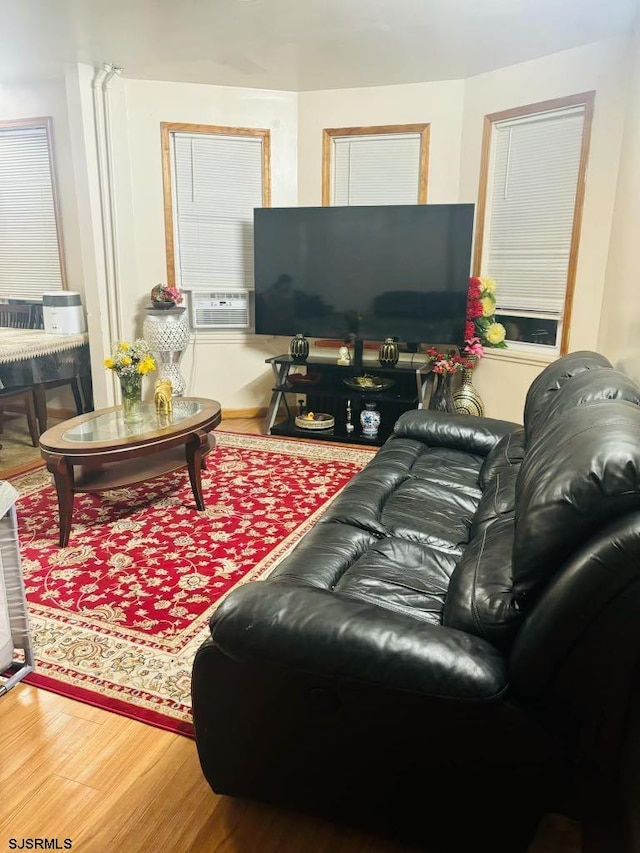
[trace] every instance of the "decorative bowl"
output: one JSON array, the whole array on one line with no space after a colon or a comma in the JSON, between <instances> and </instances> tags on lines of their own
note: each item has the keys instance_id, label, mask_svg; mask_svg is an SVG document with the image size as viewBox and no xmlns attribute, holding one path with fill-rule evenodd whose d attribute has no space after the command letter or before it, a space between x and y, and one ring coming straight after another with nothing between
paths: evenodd
<instances>
[{"instance_id":1,"label":"decorative bowl","mask_svg":"<svg viewBox=\"0 0 640 853\"><path fill-rule=\"evenodd\" d=\"M295 423L297 427L310 430L319 430L332 428L335 424L335 417L327 413L318 413L310 412L303 415L299 415L295 417Z\"/></svg>"},{"instance_id":2,"label":"decorative bowl","mask_svg":"<svg viewBox=\"0 0 640 853\"><path fill-rule=\"evenodd\" d=\"M343 381L348 387L354 390L368 392L374 392L383 391L391 388L394 384L393 380L366 374L361 375L363 376L345 378Z\"/></svg>"},{"instance_id":3,"label":"decorative bowl","mask_svg":"<svg viewBox=\"0 0 640 853\"><path fill-rule=\"evenodd\" d=\"M322 379L322 374L318 372L309 372L305 373L292 373L287 376L287 384L293 387L307 386L317 384Z\"/></svg>"}]
</instances>

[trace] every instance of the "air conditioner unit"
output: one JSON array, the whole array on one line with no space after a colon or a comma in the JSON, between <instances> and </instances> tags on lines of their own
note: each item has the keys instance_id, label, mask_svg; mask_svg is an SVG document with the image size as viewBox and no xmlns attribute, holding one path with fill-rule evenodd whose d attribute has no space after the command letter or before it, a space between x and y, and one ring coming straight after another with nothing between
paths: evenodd
<instances>
[{"instance_id":1,"label":"air conditioner unit","mask_svg":"<svg viewBox=\"0 0 640 853\"><path fill-rule=\"evenodd\" d=\"M212 293L192 291L190 296L191 316L191 324L193 329L204 328L250 328L249 293L241 292L216 292Z\"/></svg>"}]
</instances>

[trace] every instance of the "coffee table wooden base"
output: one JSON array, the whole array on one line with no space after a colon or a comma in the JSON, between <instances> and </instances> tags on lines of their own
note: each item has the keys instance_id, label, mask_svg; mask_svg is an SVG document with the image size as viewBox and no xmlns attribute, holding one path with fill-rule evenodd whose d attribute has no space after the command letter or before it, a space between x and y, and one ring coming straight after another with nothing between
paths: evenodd
<instances>
[{"instance_id":1,"label":"coffee table wooden base","mask_svg":"<svg viewBox=\"0 0 640 853\"><path fill-rule=\"evenodd\" d=\"M216 446L213 436L196 436L184 446L158 452L154 456L117 462L106 462L96 466L86 465L74 466L61 454L46 454L46 467L53 476L57 494L59 513L59 546L64 547L68 544L71 530L74 496L78 492L98 492L137 484L187 467L197 510L204 511L205 505L202 490L201 470L206 469L206 456ZM203 449L202 437L207 445Z\"/></svg>"},{"instance_id":2,"label":"coffee table wooden base","mask_svg":"<svg viewBox=\"0 0 640 853\"><path fill-rule=\"evenodd\" d=\"M205 510L201 472L206 466L206 458L215 446L215 440L211 432L221 420L220 406L217 402L195 398L184 398L191 403L203 408L189 419L168 427L142 432L138 435L115 440L110 443L69 441L65 436L74 424L77 429L100 417L100 413L80 416L53 428L40 437L41 454L55 482L59 512L59 543L62 548L68 544L71 530L74 497L77 492L98 492L138 484L187 467L197 510ZM116 409L102 410L107 414Z\"/></svg>"}]
</instances>

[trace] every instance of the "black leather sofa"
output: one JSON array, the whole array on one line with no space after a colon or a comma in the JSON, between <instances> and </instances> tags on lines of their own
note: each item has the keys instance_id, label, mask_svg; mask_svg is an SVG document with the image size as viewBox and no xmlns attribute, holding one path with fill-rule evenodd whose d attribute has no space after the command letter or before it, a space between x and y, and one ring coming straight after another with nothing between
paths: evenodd
<instances>
[{"instance_id":1,"label":"black leather sofa","mask_svg":"<svg viewBox=\"0 0 640 853\"><path fill-rule=\"evenodd\" d=\"M193 714L198 752L204 774L215 792L264 800L360 820L419 841L428 849L465 849L487 842L493 851L525 849L542 812L562 808L584 790L603 790L618 770L640 655L640 388L598 353L576 352L554 362L532 383L525 402L524 425L422 410L403 414L390 438L364 470L350 482L323 517L268 579L233 590L211 618L211 636L197 652L192 675Z\"/></svg>"}]
</instances>

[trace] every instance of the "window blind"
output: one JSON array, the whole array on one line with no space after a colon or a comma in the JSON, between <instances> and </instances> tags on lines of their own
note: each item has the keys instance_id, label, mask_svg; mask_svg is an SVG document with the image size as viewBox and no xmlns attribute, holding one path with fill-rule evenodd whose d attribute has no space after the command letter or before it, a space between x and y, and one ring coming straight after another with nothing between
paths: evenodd
<instances>
[{"instance_id":1,"label":"window blind","mask_svg":"<svg viewBox=\"0 0 640 853\"><path fill-rule=\"evenodd\" d=\"M174 247L177 284L183 287L199 289L215 287L249 289L253 288L253 210L263 204L262 138L198 133L194 134L174 132L173 137L173 162Z\"/></svg>"},{"instance_id":2,"label":"window blind","mask_svg":"<svg viewBox=\"0 0 640 853\"><path fill-rule=\"evenodd\" d=\"M584 107L580 106L496 124L493 129L493 177L490 188L488 237L485 246L485 273L498 282L498 310L520 312L525 316L547 316L560 319L564 308L584 122Z\"/></svg>"},{"instance_id":3,"label":"window blind","mask_svg":"<svg viewBox=\"0 0 640 853\"><path fill-rule=\"evenodd\" d=\"M0 127L0 296L34 299L41 299L44 291L62 289L63 283L58 238L58 228L50 163L49 141L47 126Z\"/></svg>"},{"instance_id":4,"label":"window blind","mask_svg":"<svg viewBox=\"0 0 640 853\"><path fill-rule=\"evenodd\" d=\"M420 166L421 136L417 133L397 134L350 137L337 137L333 139L332 205L338 206L355 205L414 204L418 202Z\"/></svg>"}]
</instances>

